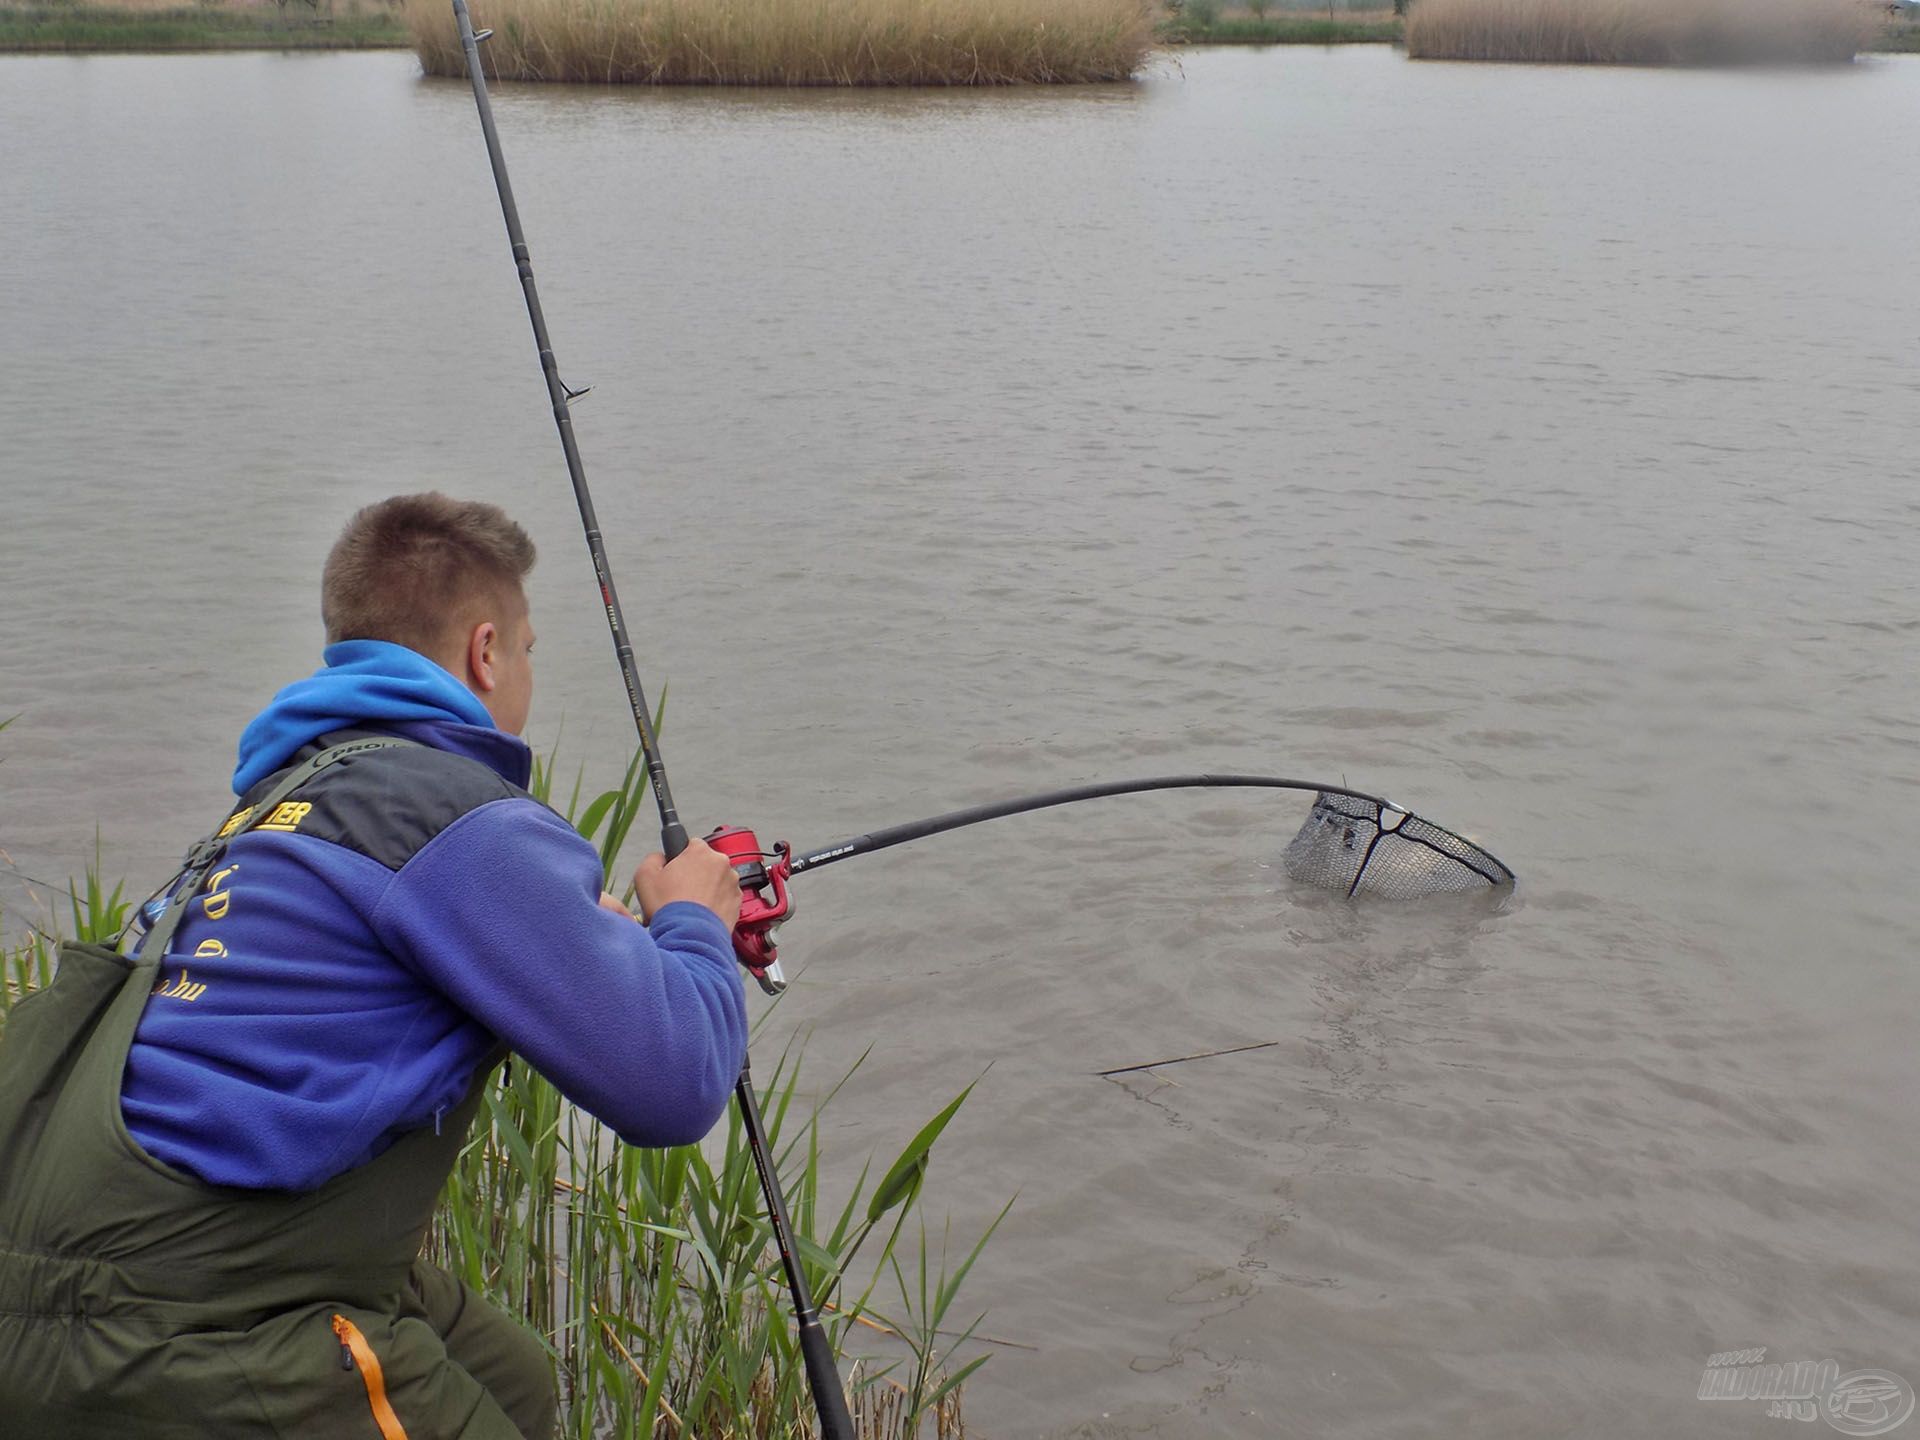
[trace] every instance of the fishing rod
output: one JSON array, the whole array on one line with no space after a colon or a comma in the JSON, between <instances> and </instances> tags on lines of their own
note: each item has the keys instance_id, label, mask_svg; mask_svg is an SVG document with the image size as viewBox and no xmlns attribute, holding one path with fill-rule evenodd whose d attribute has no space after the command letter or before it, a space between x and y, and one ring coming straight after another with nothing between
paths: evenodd
<instances>
[{"instance_id":1,"label":"fishing rod","mask_svg":"<svg viewBox=\"0 0 1920 1440\"><path fill-rule=\"evenodd\" d=\"M1339 785L1270 776L1204 773L1084 784L988 803L871 831L799 854L783 841L765 850L753 830L721 826L704 839L729 858L742 887L742 907L732 938L736 956L770 995L786 989L773 933L793 913L788 881L806 872L927 837L1023 813L1127 794L1191 788L1259 788L1313 792L1311 812L1284 852L1285 869L1297 880L1354 895L1403 898L1513 885L1514 872L1480 846L1380 797ZM674 802L574 435L569 404L588 392L569 388L559 377L488 97L478 46L493 32L474 30L465 0L451 0L489 158L556 423L649 780L661 816L663 852L672 860L690 843ZM797 1256L789 1217L745 1057L735 1093L794 1307L798 1339L824 1440L853 1440L843 1384Z\"/></svg>"},{"instance_id":2,"label":"fishing rod","mask_svg":"<svg viewBox=\"0 0 1920 1440\"><path fill-rule=\"evenodd\" d=\"M478 47L492 32L474 30L465 0L451 0L496 187L578 509L651 786L660 815L663 853L670 862L687 848L689 838L675 806L573 430L569 405L590 387L573 390L561 380L536 289L530 254L519 219L491 108ZM793 1304L797 1336L823 1440L853 1440L853 1427L841 1378L798 1258L784 1197L744 1055L735 1094ZM791 909L773 916L752 881L765 872L750 858L735 865L743 884L743 911L753 901L752 919L766 935ZM769 944L767 960L753 971L763 988L776 992L785 987ZM747 831L734 829L715 832L715 838L757 852L759 842Z\"/></svg>"}]
</instances>

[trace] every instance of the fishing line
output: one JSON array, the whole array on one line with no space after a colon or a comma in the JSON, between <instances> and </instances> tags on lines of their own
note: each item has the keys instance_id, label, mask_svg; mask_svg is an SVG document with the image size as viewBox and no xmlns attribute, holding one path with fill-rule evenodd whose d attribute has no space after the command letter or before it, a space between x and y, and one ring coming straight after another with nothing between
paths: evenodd
<instances>
[{"instance_id":1,"label":"fishing line","mask_svg":"<svg viewBox=\"0 0 1920 1440\"><path fill-rule=\"evenodd\" d=\"M25 885L46 890L51 894L64 897L70 894L72 889L72 881L64 885L59 885L35 877L22 870L9 858L0 861L4 864L8 874Z\"/></svg>"}]
</instances>

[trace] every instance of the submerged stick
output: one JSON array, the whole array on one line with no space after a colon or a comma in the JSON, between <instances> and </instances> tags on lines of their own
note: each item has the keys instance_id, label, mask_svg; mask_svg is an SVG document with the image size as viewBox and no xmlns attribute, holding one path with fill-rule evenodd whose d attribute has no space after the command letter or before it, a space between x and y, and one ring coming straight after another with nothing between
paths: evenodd
<instances>
[{"instance_id":1,"label":"submerged stick","mask_svg":"<svg viewBox=\"0 0 1920 1440\"><path fill-rule=\"evenodd\" d=\"M1118 1067L1092 1073L1101 1078L1111 1078L1118 1075L1143 1071L1199 1060L1249 1052L1277 1046L1278 1041L1267 1041L1207 1051L1156 1061Z\"/></svg>"}]
</instances>

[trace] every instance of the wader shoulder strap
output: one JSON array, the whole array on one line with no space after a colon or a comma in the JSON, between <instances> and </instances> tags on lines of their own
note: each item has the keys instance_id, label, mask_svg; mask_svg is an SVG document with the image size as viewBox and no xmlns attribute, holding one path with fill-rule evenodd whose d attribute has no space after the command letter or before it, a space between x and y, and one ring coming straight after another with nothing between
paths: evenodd
<instances>
[{"instance_id":1,"label":"wader shoulder strap","mask_svg":"<svg viewBox=\"0 0 1920 1440\"><path fill-rule=\"evenodd\" d=\"M203 880L223 856L230 842L270 817L278 805L323 770L343 760L372 751L417 746L418 742L392 737L366 737L331 746L287 771L257 803L234 810L215 831L192 846L184 858L181 870L168 891L170 898L165 910L148 931L142 945L142 958L158 962L164 960L174 933Z\"/></svg>"}]
</instances>

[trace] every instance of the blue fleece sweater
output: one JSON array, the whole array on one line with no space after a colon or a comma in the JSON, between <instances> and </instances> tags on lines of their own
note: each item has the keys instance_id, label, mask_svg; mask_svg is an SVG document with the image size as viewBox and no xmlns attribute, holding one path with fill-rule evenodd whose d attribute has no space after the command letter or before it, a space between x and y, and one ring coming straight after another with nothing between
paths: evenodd
<instances>
[{"instance_id":1,"label":"blue fleece sweater","mask_svg":"<svg viewBox=\"0 0 1920 1440\"><path fill-rule=\"evenodd\" d=\"M361 845L351 837L252 830L235 839L177 933L128 1057L121 1108L133 1138L155 1157L213 1184L304 1191L372 1158L410 1129L434 1123L467 1092L479 1062L502 1040L577 1102L636 1145L692 1143L725 1112L747 1040L744 995L726 928L712 911L688 902L666 905L647 928L601 908L598 854L560 816L521 793L532 763L525 743L494 728L485 708L449 673L412 651L375 641L329 646L322 671L281 691L243 734L234 788L242 794L324 735L344 729L387 731L487 767L490 797L443 823L372 812L367 825L397 827L398 841Z\"/></svg>"}]
</instances>

